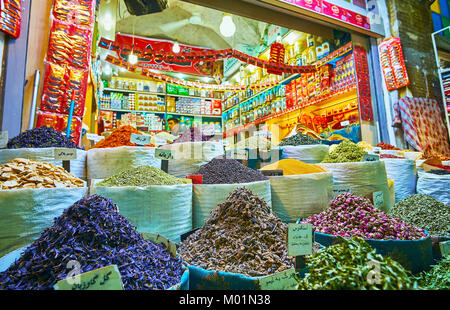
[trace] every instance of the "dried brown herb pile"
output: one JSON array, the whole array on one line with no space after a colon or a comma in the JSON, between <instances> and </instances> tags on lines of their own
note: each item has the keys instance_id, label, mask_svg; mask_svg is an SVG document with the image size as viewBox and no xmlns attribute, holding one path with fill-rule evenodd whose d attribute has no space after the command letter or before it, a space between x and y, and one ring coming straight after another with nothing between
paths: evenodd
<instances>
[{"instance_id":1,"label":"dried brown herb pile","mask_svg":"<svg viewBox=\"0 0 450 310\"><path fill-rule=\"evenodd\" d=\"M286 243L287 233L287 224L282 223L281 219L271 212L271 208L263 199L244 187L240 187L231 192L227 199L211 212L211 217L205 222L204 226L191 235L181 243L178 252L187 263L204 269L244 274L251 277L267 275L293 268L294 259L287 256L287 247Z\"/></svg>"}]
</instances>

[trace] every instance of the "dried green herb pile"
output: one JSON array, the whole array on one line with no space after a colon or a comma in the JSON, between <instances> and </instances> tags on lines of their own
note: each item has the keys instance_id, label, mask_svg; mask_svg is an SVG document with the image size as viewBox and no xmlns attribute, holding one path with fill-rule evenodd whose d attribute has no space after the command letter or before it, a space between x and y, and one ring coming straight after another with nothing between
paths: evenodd
<instances>
[{"instance_id":1,"label":"dried green herb pile","mask_svg":"<svg viewBox=\"0 0 450 310\"><path fill-rule=\"evenodd\" d=\"M190 180L175 177L166 173L160 169L152 166L140 166L138 167L124 170L112 176L107 178L100 182L95 185L98 186L110 187L115 186L138 186L161 185L170 185L183 184L190 183Z\"/></svg>"},{"instance_id":2,"label":"dried green herb pile","mask_svg":"<svg viewBox=\"0 0 450 310\"><path fill-rule=\"evenodd\" d=\"M281 146L292 146L307 145L320 144L320 140L312 138L308 136L301 133L297 133L296 135L282 139L282 142L278 145Z\"/></svg>"},{"instance_id":3,"label":"dried green herb pile","mask_svg":"<svg viewBox=\"0 0 450 310\"><path fill-rule=\"evenodd\" d=\"M441 260L438 264L433 266L430 271L420 273L417 278L420 289L433 290L450 290L450 257L446 257Z\"/></svg>"},{"instance_id":4,"label":"dried green herb pile","mask_svg":"<svg viewBox=\"0 0 450 310\"><path fill-rule=\"evenodd\" d=\"M402 266L397 262L388 257L384 257L380 254L376 254L374 249L366 242L362 238L356 237L348 239L339 236L339 243L328 247L306 258L306 263L309 269L305 276L299 283L299 289L310 290L343 290L380 289L387 290L410 289L417 288L417 283L409 278L408 274Z\"/></svg>"},{"instance_id":5,"label":"dried green herb pile","mask_svg":"<svg viewBox=\"0 0 450 310\"><path fill-rule=\"evenodd\" d=\"M263 199L244 187L240 187L231 192L224 203L219 204L211 213L211 217L205 222L204 226L192 234L180 244L178 252L188 264L205 269L243 274L251 277L267 275L293 268L294 264L293 258L287 256L287 224L283 223L280 218L271 212L271 208Z\"/></svg>"},{"instance_id":6,"label":"dried green herb pile","mask_svg":"<svg viewBox=\"0 0 450 310\"><path fill-rule=\"evenodd\" d=\"M450 205L443 203L436 199L428 195L422 194L414 194L398 202L389 210L388 214L392 217L398 218L411 225L427 230L430 235L439 236L450 236Z\"/></svg>"},{"instance_id":7,"label":"dried green herb pile","mask_svg":"<svg viewBox=\"0 0 450 310\"><path fill-rule=\"evenodd\" d=\"M361 148L356 144L350 141L345 140L338 145L330 148L330 151L322 162L323 163L334 163L355 162L359 162L363 161L363 155L367 153Z\"/></svg>"}]
</instances>

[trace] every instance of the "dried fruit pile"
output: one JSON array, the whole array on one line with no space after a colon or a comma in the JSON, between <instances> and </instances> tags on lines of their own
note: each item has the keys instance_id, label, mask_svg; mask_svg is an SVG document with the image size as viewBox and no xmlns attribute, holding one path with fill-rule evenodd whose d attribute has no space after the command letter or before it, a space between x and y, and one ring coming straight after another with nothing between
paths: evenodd
<instances>
[{"instance_id":1,"label":"dried fruit pile","mask_svg":"<svg viewBox=\"0 0 450 310\"><path fill-rule=\"evenodd\" d=\"M55 166L49 163L41 162L20 158L16 158L11 162L0 166L0 189L4 190L28 188L42 188L65 187L83 187L84 183L82 180L75 177L69 173L63 168L59 166Z\"/></svg>"},{"instance_id":2,"label":"dried fruit pile","mask_svg":"<svg viewBox=\"0 0 450 310\"><path fill-rule=\"evenodd\" d=\"M160 169L150 166L142 166L133 168L122 171L117 174L107 178L95 185L104 186L108 187L115 186L138 186L161 185L166 185L185 184L190 182L190 180L175 177L166 173Z\"/></svg>"},{"instance_id":3,"label":"dried fruit pile","mask_svg":"<svg viewBox=\"0 0 450 310\"><path fill-rule=\"evenodd\" d=\"M143 238L129 222L126 218L119 214L117 207L112 201L100 196L91 196L80 200L64 211L62 215L54 220L54 225L46 229L37 240L30 245L18 260L5 271L0 274L0 289L52 289L56 282L66 278L71 269L66 268L69 261L74 260L80 262L80 272L82 273L114 264L118 266L125 289L166 289L180 282L184 270L181 259L172 257L163 244L154 243Z\"/></svg>"},{"instance_id":4,"label":"dried fruit pile","mask_svg":"<svg viewBox=\"0 0 450 310\"><path fill-rule=\"evenodd\" d=\"M51 127L47 127L43 126L45 127L36 128L28 130L9 140L7 148L11 149L26 148L41 148L52 147L73 148L77 148L77 145L72 142L70 138L68 138L64 135Z\"/></svg>"},{"instance_id":5,"label":"dried fruit pile","mask_svg":"<svg viewBox=\"0 0 450 310\"><path fill-rule=\"evenodd\" d=\"M388 257L384 257L380 254L376 254L374 249L366 242L362 239L357 237L350 239L345 239L339 236L339 243L328 247L306 258L306 262L309 269L305 276L299 283L299 289L310 290L347 290L378 289L389 290L410 289L417 288L417 284L411 280L403 267L397 262Z\"/></svg>"},{"instance_id":6,"label":"dried fruit pile","mask_svg":"<svg viewBox=\"0 0 450 310\"><path fill-rule=\"evenodd\" d=\"M222 157L220 158L215 158L206 164L201 167L195 174L198 175L203 175L203 184L228 184L243 183L261 181L267 180L269 179L260 172L247 167L242 164L236 160L232 159L226 159Z\"/></svg>"},{"instance_id":7,"label":"dried fruit pile","mask_svg":"<svg viewBox=\"0 0 450 310\"><path fill-rule=\"evenodd\" d=\"M178 251L187 263L204 269L244 274L248 276L263 276L293 268L294 260L287 256L287 224L283 223L271 210L270 206L261 198L244 187L234 189L225 202L220 204L211 213L211 217L205 222L204 226L192 234L180 244Z\"/></svg>"},{"instance_id":8,"label":"dried fruit pile","mask_svg":"<svg viewBox=\"0 0 450 310\"><path fill-rule=\"evenodd\" d=\"M390 209L388 213L391 217L395 217L400 219L411 225L425 229L433 236L450 236L450 205L444 203L430 196L423 194L415 194L399 201Z\"/></svg>"},{"instance_id":9,"label":"dried fruit pile","mask_svg":"<svg viewBox=\"0 0 450 310\"><path fill-rule=\"evenodd\" d=\"M317 232L339 236L348 237L358 236L364 238L382 240L392 239L403 240L414 240L426 237L423 229L409 225L397 218L391 218L382 211L374 207L369 199L356 196L346 193L338 196L332 201L329 208L318 214L315 214L302 222L312 224L316 229Z\"/></svg>"}]
</instances>

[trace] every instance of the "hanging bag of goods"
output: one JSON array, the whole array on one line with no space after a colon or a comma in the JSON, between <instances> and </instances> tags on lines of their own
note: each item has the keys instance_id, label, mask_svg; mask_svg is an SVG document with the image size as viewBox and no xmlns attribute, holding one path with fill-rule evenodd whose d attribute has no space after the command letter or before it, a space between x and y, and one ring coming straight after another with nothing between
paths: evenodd
<instances>
[{"instance_id":1,"label":"hanging bag of goods","mask_svg":"<svg viewBox=\"0 0 450 310\"><path fill-rule=\"evenodd\" d=\"M283 170L283 176L269 176L271 189L272 210L286 223L295 222L300 218L304 218L323 211L329 204L333 197L333 178L332 173L326 171L318 166L304 163L294 159L285 159L265 167L260 170Z\"/></svg>"},{"instance_id":2,"label":"hanging bag of goods","mask_svg":"<svg viewBox=\"0 0 450 310\"><path fill-rule=\"evenodd\" d=\"M21 158L50 163L57 166L62 166L62 160L55 160L55 152L59 149L76 149L76 159L70 159L70 173L76 177L86 179L87 175L86 166L86 151L82 150L63 134L50 127L41 127L28 130L9 140L7 145L7 149L0 149L0 165L7 163L15 158Z\"/></svg>"},{"instance_id":3,"label":"hanging bag of goods","mask_svg":"<svg viewBox=\"0 0 450 310\"><path fill-rule=\"evenodd\" d=\"M178 252L189 267L189 289L197 290L208 289L225 290L260 289L260 278L284 272L295 273L294 266L294 257L288 257L287 240L288 227L271 210L270 206L260 197L243 187L239 187L232 192L223 203L219 204L211 213L210 217L203 226L185 238L180 244ZM319 248L318 244L314 243L312 253L316 252ZM292 286L296 287L299 283L295 282Z\"/></svg>"},{"instance_id":4,"label":"hanging bag of goods","mask_svg":"<svg viewBox=\"0 0 450 310\"><path fill-rule=\"evenodd\" d=\"M417 273L422 271L428 269L432 262L432 241L430 236L426 230L416 226L410 225L398 218L391 217L377 208L366 198L347 193L338 195L331 203L329 208L320 213L303 220L302 223L311 223L315 228L315 240L326 247L339 242L338 236L346 238L361 237L380 254L388 256L397 261L406 269L413 273Z\"/></svg>"},{"instance_id":5,"label":"hanging bag of goods","mask_svg":"<svg viewBox=\"0 0 450 310\"><path fill-rule=\"evenodd\" d=\"M41 231L51 225L53 218L61 213L68 206L87 194L88 190L83 181L66 172L62 167L43 162L38 162L21 158L17 158L9 163L0 165L0 256L28 244L38 237Z\"/></svg>"},{"instance_id":6,"label":"hanging bag of goods","mask_svg":"<svg viewBox=\"0 0 450 310\"><path fill-rule=\"evenodd\" d=\"M386 158L379 159L384 162L387 175L388 178L394 181L395 195L395 203L407 197L416 193L417 173L415 163L415 161L406 159L398 158L392 158L394 159Z\"/></svg>"},{"instance_id":7,"label":"hanging bag of goods","mask_svg":"<svg viewBox=\"0 0 450 310\"><path fill-rule=\"evenodd\" d=\"M221 142L207 141L198 141L194 142L184 142L169 144L159 147L162 149L170 150L173 157L168 163L168 173L176 177L186 177L187 175L191 175L198 171L200 167L207 163L214 158L220 156L224 155L224 150Z\"/></svg>"},{"instance_id":8,"label":"hanging bag of goods","mask_svg":"<svg viewBox=\"0 0 450 310\"><path fill-rule=\"evenodd\" d=\"M235 160L231 159L216 158L201 167L194 175L202 175L202 184L193 184L193 228L197 228L203 225L205 220L209 218L210 212L216 208L218 204L226 200L230 193L238 187L245 187L264 199L270 207L271 203L271 198L270 183L267 177L266 177L259 172L245 166Z\"/></svg>"},{"instance_id":9,"label":"hanging bag of goods","mask_svg":"<svg viewBox=\"0 0 450 310\"><path fill-rule=\"evenodd\" d=\"M329 149L329 146L321 144L319 140L310 137L301 133L297 133L297 134L283 139L279 146L282 150L281 159L296 159L302 161L306 163L318 163L322 161L328 153Z\"/></svg>"},{"instance_id":10,"label":"hanging bag of goods","mask_svg":"<svg viewBox=\"0 0 450 310\"><path fill-rule=\"evenodd\" d=\"M418 194L425 194L431 196L440 201L447 204L450 204L450 174L444 174L442 175L424 171L418 170L417 191Z\"/></svg>"},{"instance_id":11,"label":"hanging bag of goods","mask_svg":"<svg viewBox=\"0 0 450 310\"><path fill-rule=\"evenodd\" d=\"M150 233L159 234L175 242L180 241L180 235L189 231L192 229L192 185L190 180L176 178L166 173L160 169L150 166L140 166L140 167L128 169L101 181L94 180L94 184L91 188L91 194L97 194L112 200L117 204L120 213L128 219L137 229L140 233Z\"/></svg>"},{"instance_id":12,"label":"hanging bag of goods","mask_svg":"<svg viewBox=\"0 0 450 310\"><path fill-rule=\"evenodd\" d=\"M87 151L87 173L88 179L103 179L111 176L125 169L145 165L160 168L162 160L155 158L155 148L148 145L141 146L131 141L133 135L141 135L141 133L133 127L129 126L122 126L113 132L106 138L100 141Z\"/></svg>"}]
</instances>

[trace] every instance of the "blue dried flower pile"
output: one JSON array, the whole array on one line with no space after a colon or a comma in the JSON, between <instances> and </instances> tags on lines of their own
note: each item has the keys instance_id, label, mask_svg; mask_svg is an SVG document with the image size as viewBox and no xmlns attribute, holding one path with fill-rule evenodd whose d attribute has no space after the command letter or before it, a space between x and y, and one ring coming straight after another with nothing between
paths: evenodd
<instances>
[{"instance_id":1,"label":"blue dried flower pile","mask_svg":"<svg viewBox=\"0 0 450 310\"><path fill-rule=\"evenodd\" d=\"M54 220L54 225L46 229L39 238L26 249L20 258L5 271L0 274L0 289L52 289L56 282L66 278L72 269L66 268L69 261L75 260L81 264L81 273L86 272L113 264L118 266L125 289L166 289L180 282L184 269L181 258L177 257L172 257L163 244L157 244L143 238L129 222L125 217L119 214L117 206L110 200L100 196L90 196L80 200L65 210L62 215Z\"/></svg>"},{"instance_id":2,"label":"blue dried flower pile","mask_svg":"<svg viewBox=\"0 0 450 310\"><path fill-rule=\"evenodd\" d=\"M51 127L41 127L28 130L9 140L7 147L8 149L29 148L41 148L52 147L73 148L77 148L77 145L71 141L71 139L66 137L65 135L57 131Z\"/></svg>"}]
</instances>

